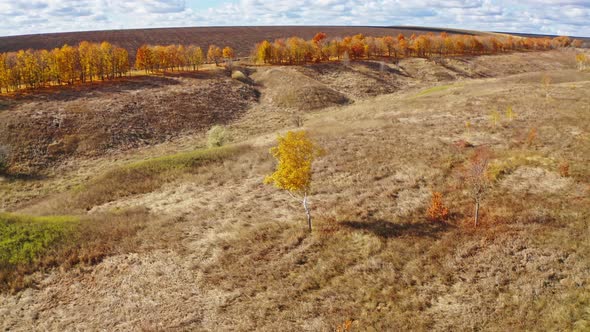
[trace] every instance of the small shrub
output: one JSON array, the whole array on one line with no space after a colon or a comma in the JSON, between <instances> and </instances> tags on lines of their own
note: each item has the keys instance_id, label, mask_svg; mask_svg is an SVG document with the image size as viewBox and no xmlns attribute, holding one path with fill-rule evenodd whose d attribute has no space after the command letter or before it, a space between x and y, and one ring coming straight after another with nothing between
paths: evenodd
<instances>
[{"instance_id":1,"label":"small shrub","mask_svg":"<svg viewBox=\"0 0 590 332\"><path fill-rule=\"evenodd\" d=\"M232 73L231 78L242 82L246 82L248 79L246 75L242 72L237 70Z\"/></svg>"},{"instance_id":2,"label":"small shrub","mask_svg":"<svg viewBox=\"0 0 590 332\"><path fill-rule=\"evenodd\" d=\"M470 133L471 127L471 123L470 121L466 121L465 123L465 127L468 134Z\"/></svg>"},{"instance_id":3,"label":"small shrub","mask_svg":"<svg viewBox=\"0 0 590 332\"><path fill-rule=\"evenodd\" d=\"M228 139L228 135L226 130L223 126L215 125L208 131L207 136L207 146L210 148L216 147L220 147L227 143Z\"/></svg>"},{"instance_id":4,"label":"small shrub","mask_svg":"<svg viewBox=\"0 0 590 332\"><path fill-rule=\"evenodd\" d=\"M496 128L497 124L498 123L500 119L500 115L499 115L498 111L492 111L490 115L490 121L493 127Z\"/></svg>"},{"instance_id":5,"label":"small shrub","mask_svg":"<svg viewBox=\"0 0 590 332\"><path fill-rule=\"evenodd\" d=\"M8 148L4 146L0 146L0 174L4 173L8 167L9 161L9 152Z\"/></svg>"},{"instance_id":6,"label":"small shrub","mask_svg":"<svg viewBox=\"0 0 590 332\"><path fill-rule=\"evenodd\" d=\"M442 198L442 193L438 192L433 192L432 195L431 202L430 206L427 211L428 219L434 222L442 222L447 220L449 215L449 211L447 207L444 206Z\"/></svg>"},{"instance_id":7,"label":"small shrub","mask_svg":"<svg viewBox=\"0 0 590 332\"><path fill-rule=\"evenodd\" d=\"M339 332L346 332L351 330L352 324L352 320L347 320L342 323L343 324L338 324L336 328L336 331Z\"/></svg>"},{"instance_id":8,"label":"small shrub","mask_svg":"<svg viewBox=\"0 0 590 332\"><path fill-rule=\"evenodd\" d=\"M562 177L567 177L569 176L570 166L569 162L567 162L565 161L560 164L558 168L559 168L559 172Z\"/></svg>"},{"instance_id":9,"label":"small shrub","mask_svg":"<svg viewBox=\"0 0 590 332\"><path fill-rule=\"evenodd\" d=\"M536 128L532 128L529 132L527 136L526 141L527 146L533 146L537 137L537 130Z\"/></svg>"},{"instance_id":10,"label":"small shrub","mask_svg":"<svg viewBox=\"0 0 590 332\"><path fill-rule=\"evenodd\" d=\"M506 110L506 116L507 120L512 121L514 119L514 115L512 106L508 106L508 108Z\"/></svg>"},{"instance_id":11,"label":"small shrub","mask_svg":"<svg viewBox=\"0 0 590 332\"><path fill-rule=\"evenodd\" d=\"M296 127L299 128L303 127L304 123L304 120L302 116L296 113L293 113L291 117L292 124Z\"/></svg>"}]
</instances>

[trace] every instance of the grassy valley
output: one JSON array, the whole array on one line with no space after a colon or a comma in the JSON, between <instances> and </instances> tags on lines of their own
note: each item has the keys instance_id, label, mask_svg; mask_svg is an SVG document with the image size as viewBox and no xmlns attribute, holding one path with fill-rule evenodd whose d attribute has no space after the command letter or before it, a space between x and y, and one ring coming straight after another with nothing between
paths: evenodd
<instances>
[{"instance_id":1,"label":"grassy valley","mask_svg":"<svg viewBox=\"0 0 590 332\"><path fill-rule=\"evenodd\" d=\"M197 74L147 75L73 90L0 97L0 141L18 156L9 167L14 173L0 179L0 327L9 330L162 330L315 331L468 330L563 330L584 331L590 329L590 115L590 72L577 69L575 55L586 50L560 50L454 57L441 63L422 58L401 59L397 64L366 60L286 66L235 64L247 79L232 79L226 71L212 66ZM314 164L310 201L315 229L308 233L303 207L285 192L262 183L277 165L269 152L281 134L304 129L325 152ZM481 203L479 226L473 224L473 200L461 174L481 146L491 150L489 169L490 187ZM432 220L428 214L433 192L439 192L449 215L443 220ZM223 144L216 144L207 133L215 125L224 126ZM52 155L39 153L52 144Z\"/></svg>"}]
</instances>

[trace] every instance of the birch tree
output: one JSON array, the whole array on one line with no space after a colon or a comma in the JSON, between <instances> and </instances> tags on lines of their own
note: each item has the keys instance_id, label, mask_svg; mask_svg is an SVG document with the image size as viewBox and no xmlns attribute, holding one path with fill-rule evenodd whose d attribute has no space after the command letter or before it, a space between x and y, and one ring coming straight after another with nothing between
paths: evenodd
<instances>
[{"instance_id":1,"label":"birch tree","mask_svg":"<svg viewBox=\"0 0 590 332\"><path fill-rule=\"evenodd\" d=\"M310 139L305 131L292 132L288 131L285 136L278 136L278 145L269 150L278 163L275 172L267 176L263 181L267 184L274 184L275 187L285 190L294 198L299 200L302 204L306 214L309 231L311 232L312 228L312 218L308 200L311 191L312 175L312 166L315 159L322 155L322 150Z\"/></svg>"}]
</instances>

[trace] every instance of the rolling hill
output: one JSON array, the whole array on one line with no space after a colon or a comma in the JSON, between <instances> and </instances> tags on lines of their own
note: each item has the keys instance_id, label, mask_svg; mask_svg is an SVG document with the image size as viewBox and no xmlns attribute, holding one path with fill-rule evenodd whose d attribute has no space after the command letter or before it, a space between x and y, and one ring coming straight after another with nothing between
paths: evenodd
<instances>
[{"instance_id":1,"label":"rolling hill","mask_svg":"<svg viewBox=\"0 0 590 332\"><path fill-rule=\"evenodd\" d=\"M194 27L114 30L55 33L0 37L0 52L17 51L21 49L49 49L61 46L65 44L74 45L84 40L91 42L107 41L127 49L132 53L140 46L144 44L155 44L159 45L176 44L196 44L201 46L215 44L222 46L229 46L235 49L238 56L244 56L248 55L256 43L265 39L271 40L291 36L296 36L308 39L312 38L315 33L322 31L333 37L351 35L360 33L370 36L397 35L399 33L406 35L445 31L460 33L465 33L459 30L447 30L435 28L373 27L313 26L276 26L256 27Z\"/></svg>"}]
</instances>

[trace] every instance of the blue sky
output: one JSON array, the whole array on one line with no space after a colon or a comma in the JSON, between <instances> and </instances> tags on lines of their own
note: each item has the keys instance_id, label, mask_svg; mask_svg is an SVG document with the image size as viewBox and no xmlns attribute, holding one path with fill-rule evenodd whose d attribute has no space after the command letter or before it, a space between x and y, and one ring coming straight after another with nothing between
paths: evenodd
<instances>
[{"instance_id":1,"label":"blue sky","mask_svg":"<svg viewBox=\"0 0 590 332\"><path fill-rule=\"evenodd\" d=\"M276 0L223 0L219 1L205 0L0 0L0 36L36 33L131 28L188 26L267 25L404 25L461 28L482 30L590 36L590 0L392 0Z\"/></svg>"}]
</instances>

